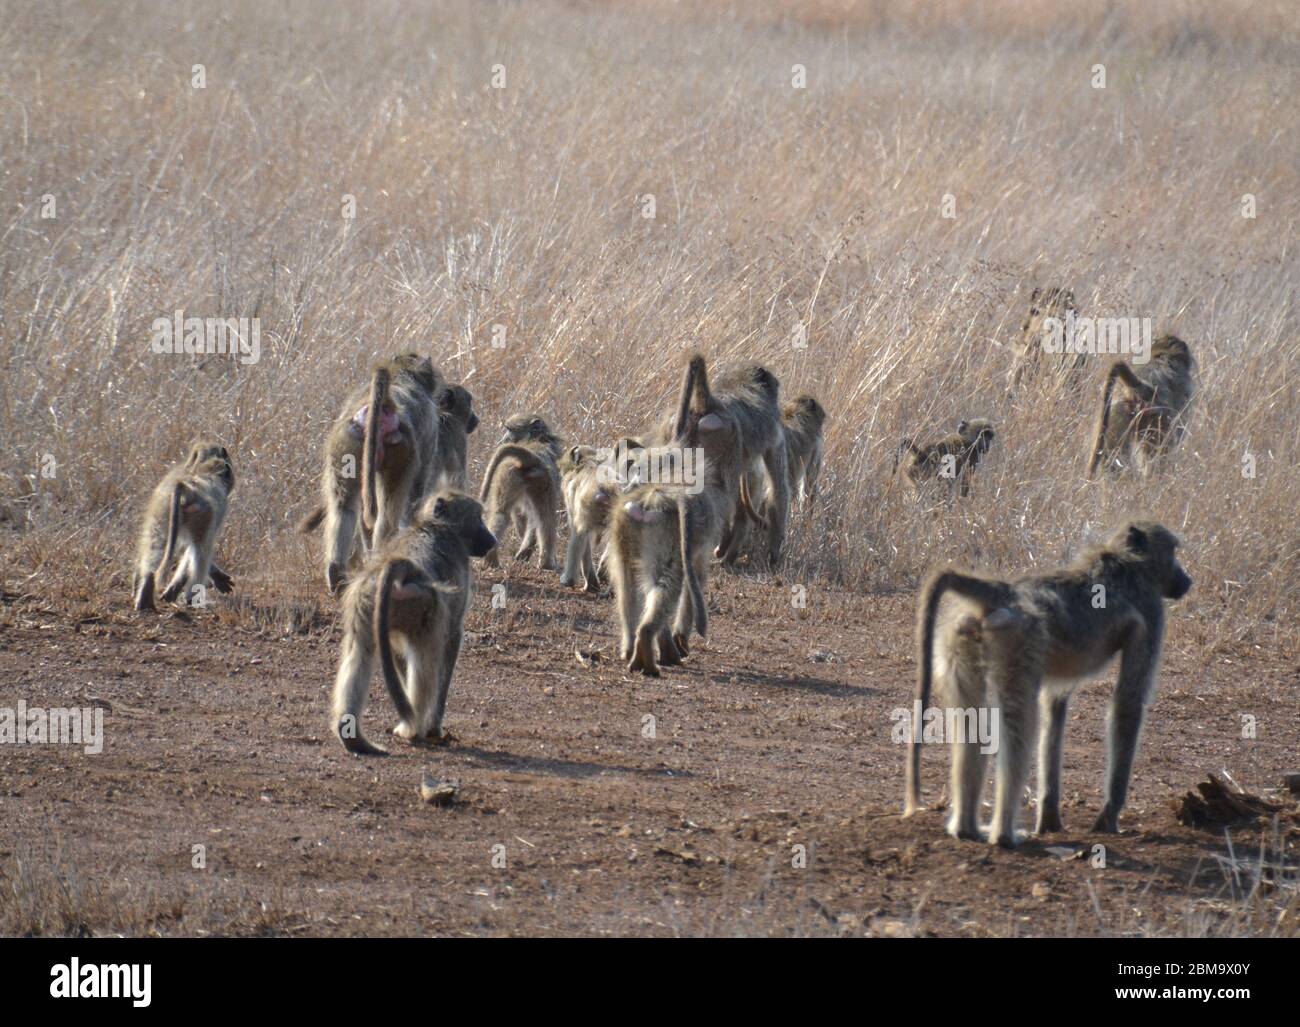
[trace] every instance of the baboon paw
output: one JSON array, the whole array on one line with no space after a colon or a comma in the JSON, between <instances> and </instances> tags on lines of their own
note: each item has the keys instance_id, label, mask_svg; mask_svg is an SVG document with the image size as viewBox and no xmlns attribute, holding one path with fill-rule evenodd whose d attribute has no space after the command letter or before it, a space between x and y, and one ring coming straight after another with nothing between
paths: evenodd
<instances>
[{"instance_id":1,"label":"baboon paw","mask_svg":"<svg viewBox=\"0 0 1300 1027\"><path fill-rule=\"evenodd\" d=\"M576 584L576 578L566 573L562 573L559 579L559 583L564 587L574 587Z\"/></svg>"},{"instance_id":2,"label":"baboon paw","mask_svg":"<svg viewBox=\"0 0 1300 1027\"><path fill-rule=\"evenodd\" d=\"M559 569L559 565L557 561L553 559L539 562L540 569L547 571L554 571Z\"/></svg>"},{"instance_id":3,"label":"baboon paw","mask_svg":"<svg viewBox=\"0 0 1300 1027\"><path fill-rule=\"evenodd\" d=\"M326 577L327 587L330 593L336 595L343 590L346 584L346 575L343 568L336 564L331 564L327 569Z\"/></svg>"},{"instance_id":4,"label":"baboon paw","mask_svg":"<svg viewBox=\"0 0 1300 1027\"><path fill-rule=\"evenodd\" d=\"M588 581L584 583L584 591L590 594L599 595L601 591L601 589L598 581Z\"/></svg>"},{"instance_id":5,"label":"baboon paw","mask_svg":"<svg viewBox=\"0 0 1300 1027\"><path fill-rule=\"evenodd\" d=\"M181 588L167 588L160 596L161 600L168 603L175 602L181 593Z\"/></svg>"},{"instance_id":6,"label":"baboon paw","mask_svg":"<svg viewBox=\"0 0 1300 1027\"><path fill-rule=\"evenodd\" d=\"M1063 828L1062 820L1058 812L1040 814L1036 826L1035 833L1040 835L1061 832Z\"/></svg>"},{"instance_id":7,"label":"baboon paw","mask_svg":"<svg viewBox=\"0 0 1300 1027\"><path fill-rule=\"evenodd\" d=\"M994 833L990 832L989 839L990 843L1004 849L1011 850L1018 847L1020 840L1015 831L1009 834L1005 833Z\"/></svg>"},{"instance_id":8,"label":"baboon paw","mask_svg":"<svg viewBox=\"0 0 1300 1027\"><path fill-rule=\"evenodd\" d=\"M964 841L970 841L983 842L987 841L987 832L977 827L969 827L950 823L946 828L947 832L951 837Z\"/></svg>"},{"instance_id":9,"label":"baboon paw","mask_svg":"<svg viewBox=\"0 0 1300 1027\"><path fill-rule=\"evenodd\" d=\"M674 632L672 639L679 652L683 656L689 656L688 634L680 632Z\"/></svg>"},{"instance_id":10,"label":"baboon paw","mask_svg":"<svg viewBox=\"0 0 1300 1027\"><path fill-rule=\"evenodd\" d=\"M410 741L417 736L414 729L403 720L393 727L391 732L394 736Z\"/></svg>"},{"instance_id":11,"label":"baboon paw","mask_svg":"<svg viewBox=\"0 0 1300 1027\"><path fill-rule=\"evenodd\" d=\"M338 736L343 747L351 754L357 756L387 756L389 751L375 745L362 736L346 737L340 733Z\"/></svg>"},{"instance_id":12,"label":"baboon paw","mask_svg":"<svg viewBox=\"0 0 1300 1027\"><path fill-rule=\"evenodd\" d=\"M1118 817L1109 813L1108 811L1103 811L1094 823L1092 829L1093 833L1112 834L1119 834Z\"/></svg>"},{"instance_id":13,"label":"baboon paw","mask_svg":"<svg viewBox=\"0 0 1300 1027\"><path fill-rule=\"evenodd\" d=\"M444 727L432 727L420 738L424 743L435 746L449 745L457 741L456 737L448 730Z\"/></svg>"}]
</instances>

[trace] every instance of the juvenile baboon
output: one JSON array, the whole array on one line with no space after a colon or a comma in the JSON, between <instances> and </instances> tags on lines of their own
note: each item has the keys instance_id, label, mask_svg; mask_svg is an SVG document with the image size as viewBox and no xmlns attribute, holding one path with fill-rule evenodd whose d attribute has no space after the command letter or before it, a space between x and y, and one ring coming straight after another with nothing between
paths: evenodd
<instances>
[{"instance_id":1,"label":"juvenile baboon","mask_svg":"<svg viewBox=\"0 0 1300 1027\"><path fill-rule=\"evenodd\" d=\"M602 461L600 451L591 446L572 446L564 453L558 465L569 526L569 539L560 583L567 587L575 586L581 573L585 591L599 592L598 572L593 555L593 543L606 528L612 501L620 491L612 461Z\"/></svg>"},{"instance_id":2,"label":"juvenile baboon","mask_svg":"<svg viewBox=\"0 0 1300 1027\"><path fill-rule=\"evenodd\" d=\"M998 716L994 812L987 840L1008 848L1017 844L1016 821L1035 732L1038 727L1038 833L1061 830L1059 775L1069 695L1081 681L1097 674L1118 654L1120 658L1118 681L1109 705L1105 804L1092 830L1115 833L1124 804L1145 710L1153 697L1164 632L1164 600L1183 598L1193 583L1177 560L1178 538L1157 522L1129 523L1106 544L1088 551L1067 569L1005 582L945 568L931 574L921 594L918 612L919 667L916 702L923 715L929 706L932 682L936 683L946 724L962 724L946 711L966 716L984 707ZM978 806L987 763L969 729L963 739L952 737L950 834L963 839L979 839ZM906 771L905 816L920 808L921 725L915 722Z\"/></svg>"},{"instance_id":3,"label":"juvenile baboon","mask_svg":"<svg viewBox=\"0 0 1300 1027\"><path fill-rule=\"evenodd\" d=\"M439 737L448 692L462 640L463 622L473 589L469 558L484 556L496 542L482 521L482 507L472 498L454 490L443 490L427 497L417 510L412 525L382 545L348 586L343 598L343 644L333 693L331 728L349 753L381 756L387 751L368 741L361 728L377 648L385 683L400 718L392 733L408 740L419 737ZM403 662L405 682L401 680L393 654L394 642Z\"/></svg>"},{"instance_id":4,"label":"juvenile baboon","mask_svg":"<svg viewBox=\"0 0 1300 1027\"><path fill-rule=\"evenodd\" d=\"M680 406L672 431L681 468L687 467L686 451L691 453L695 482L647 484L635 487L615 505L610 516L608 559L620 624L620 652L631 670L658 677L660 664L676 664L687 652L691 629L703 636L707 633L707 610L704 597L709 557L737 507L742 465L743 435L733 397L720 397L710 390L704 359L697 355L691 359L684 382Z\"/></svg>"},{"instance_id":5,"label":"juvenile baboon","mask_svg":"<svg viewBox=\"0 0 1300 1027\"><path fill-rule=\"evenodd\" d=\"M145 513L139 539L132 587L135 611L156 610L154 597L172 560L176 557L176 571L160 597L169 603L184 594L188 601L195 586L205 586L210 581L219 592L228 593L234 588L230 576L213 561L213 552L234 485L234 471L226 448L216 442L202 438L191 445L185 462L172 467L153 491Z\"/></svg>"},{"instance_id":6,"label":"juvenile baboon","mask_svg":"<svg viewBox=\"0 0 1300 1027\"><path fill-rule=\"evenodd\" d=\"M563 442L537 415L522 415L508 419L502 442L493 453L484 476L480 496L485 508L489 529L499 542L511 521L522 537L516 560L525 560L537 549L540 568L556 569L554 553L557 531L557 510L563 499L557 462L563 450ZM486 557L489 566L499 566L499 553L495 550Z\"/></svg>"},{"instance_id":7,"label":"juvenile baboon","mask_svg":"<svg viewBox=\"0 0 1300 1027\"><path fill-rule=\"evenodd\" d=\"M958 484L961 497L969 495L970 479L981 458L986 454L996 436L995 430L989 421L981 419L960 420L955 434L918 447L909 437L902 440L895 455L894 468L895 474L905 455L908 457L904 472L918 492L939 481Z\"/></svg>"},{"instance_id":8,"label":"juvenile baboon","mask_svg":"<svg viewBox=\"0 0 1300 1027\"><path fill-rule=\"evenodd\" d=\"M472 394L461 385L447 385L439 398L440 423L438 437L438 448L436 464L440 487L464 489L467 469L468 437L479 426L479 419L472 409Z\"/></svg>"},{"instance_id":9,"label":"juvenile baboon","mask_svg":"<svg viewBox=\"0 0 1300 1027\"><path fill-rule=\"evenodd\" d=\"M435 482L441 420L438 402L444 388L441 377L429 358L408 352L376 366L369 384L356 388L348 396L326 439L321 485L321 505L299 523L300 531L309 532L324 524L324 553L327 587L336 594L343 586L357 539L368 450L370 457L372 507L363 541L365 548L394 533ZM375 405L376 417L371 419L371 400L382 382L383 400ZM373 445L366 446L366 431L373 424Z\"/></svg>"},{"instance_id":10,"label":"juvenile baboon","mask_svg":"<svg viewBox=\"0 0 1300 1027\"><path fill-rule=\"evenodd\" d=\"M801 505L812 500L820 470L823 451L823 430L826 414L819 402L811 395L801 395L782 405L782 432L785 440L790 496L798 496ZM756 522L745 509L755 495L763 496L758 505L759 518L766 519L771 499L766 494L766 471L761 461L750 461L742 481L744 487L741 504L733 521L724 532L717 554L727 566L733 566L747 550L751 531Z\"/></svg>"},{"instance_id":11,"label":"juvenile baboon","mask_svg":"<svg viewBox=\"0 0 1300 1027\"><path fill-rule=\"evenodd\" d=\"M1127 465L1131 454L1140 472L1145 475L1153 469L1160 458L1174 448L1186 433L1185 416L1193 397L1195 362L1187 343L1168 333L1152 343L1148 363L1133 368L1121 359L1111 366L1104 383L1094 442L1090 451L1088 474L1092 478L1103 461L1109 470ZM1121 384L1122 396L1117 401L1112 393L1118 380Z\"/></svg>"},{"instance_id":12,"label":"juvenile baboon","mask_svg":"<svg viewBox=\"0 0 1300 1027\"><path fill-rule=\"evenodd\" d=\"M1068 387L1078 389L1087 358L1086 352L1066 353L1065 327L1067 315L1078 313L1073 291L1058 287L1034 288L1031 295L1030 309L1022 325L1021 335L1012 369L1009 375L1009 390L1013 395L1024 380L1033 376L1046 364L1057 378ZM1044 342L1049 336L1048 318L1056 319L1056 339L1061 347L1060 352L1045 351Z\"/></svg>"}]
</instances>

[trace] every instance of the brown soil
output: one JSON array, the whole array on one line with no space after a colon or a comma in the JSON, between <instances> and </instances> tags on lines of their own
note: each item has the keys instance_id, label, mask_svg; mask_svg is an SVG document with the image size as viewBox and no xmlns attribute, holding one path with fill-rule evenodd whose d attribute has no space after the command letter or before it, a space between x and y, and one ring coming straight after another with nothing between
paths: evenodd
<instances>
[{"instance_id":1,"label":"brown soil","mask_svg":"<svg viewBox=\"0 0 1300 1027\"><path fill-rule=\"evenodd\" d=\"M1226 768L1241 785L1270 794L1300 752L1296 655L1243 644L1234 652L1204 644L1202 625L1173 612L1167 658L1119 837L1087 833L1100 804L1105 685L1087 687L1072 707L1065 775L1067 832L1011 853L946 838L938 810L900 819L902 748L891 741L890 710L908 704L913 674L912 595L868 596L811 588L802 618L785 583L719 574L711 587L711 636L684 665L653 681L627 675L615 658L611 601L560 589L554 575L516 566L481 577L449 706L450 744L418 748L393 740L389 758L352 759L326 734L326 706L339 641L329 601L265 599L137 620L121 611L92 618L7 597L0 637L0 706L108 706L102 755L67 746L0 745L0 926L5 932L391 934L938 934L942 935L1296 933L1296 832L1261 821L1232 829L1230 836L1178 824L1172 806L1208 772ZM418 793L424 772L460 783L451 807L425 804ZM381 740L394 717L377 678L365 726ZM946 754L926 751L927 797L938 800L946 777ZM492 610L492 583L506 581L506 608ZM1258 738L1241 739L1241 713L1256 717ZM1092 865L1093 844L1106 845L1106 867ZM194 845L205 846L206 867L193 868Z\"/></svg>"}]
</instances>

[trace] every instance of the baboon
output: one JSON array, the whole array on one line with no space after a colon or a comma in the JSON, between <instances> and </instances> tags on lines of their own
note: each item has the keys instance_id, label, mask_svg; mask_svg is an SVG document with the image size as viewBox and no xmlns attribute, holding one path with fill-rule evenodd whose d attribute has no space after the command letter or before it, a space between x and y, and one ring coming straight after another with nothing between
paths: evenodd
<instances>
[{"instance_id":1,"label":"baboon","mask_svg":"<svg viewBox=\"0 0 1300 1027\"><path fill-rule=\"evenodd\" d=\"M1029 313L1022 324L1021 336L1009 379L1009 390L1013 395L1025 379L1036 374L1046 360L1053 374L1067 387L1078 389L1087 358L1086 352L1066 353L1065 323L1068 314L1077 314L1077 305L1072 290L1054 287L1032 289ZM1045 352L1043 344L1049 330L1047 318L1052 318L1058 321L1060 353Z\"/></svg>"},{"instance_id":2,"label":"baboon","mask_svg":"<svg viewBox=\"0 0 1300 1027\"><path fill-rule=\"evenodd\" d=\"M440 422L436 465L440 487L464 489L466 480L468 445L468 436L474 432L479 424L479 419L472 409L472 394L461 385L447 385L439 399Z\"/></svg>"},{"instance_id":3,"label":"baboon","mask_svg":"<svg viewBox=\"0 0 1300 1027\"><path fill-rule=\"evenodd\" d=\"M563 450L563 441L553 433L542 418L535 415L522 415L508 419L503 440L492 455L485 473L480 495L485 508L490 531L500 542L508 525L513 521L516 531L521 534L521 545L514 559L525 560L537 549L540 568L556 569L554 553L557 533L557 509L563 500L557 463ZM499 566L499 553L494 550L486 559L489 566Z\"/></svg>"},{"instance_id":4,"label":"baboon","mask_svg":"<svg viewBox=\"0 0 1300 1027\"><path fill-rule=\"evenodd\" d=\"M782 405L782 432L785 440L790 494L792 498L797 495L801 504L811 502L820 470L823 451L823 428L826 416L825 410L815 398L805 394ZM716 554L727 566L734 566L747 549L751 530L755 522L741 508L724 533ZM761 461L750 461L743 480L746 502L765 490L766 475ZM765 495L758 505L760 516L766 518L770 499Z\"/></svg>"},{"instance_id":5,"label":"baboon","mask_svg":"<svg viewBox=\"0 0 1300 1027\"><path fill-rule=\"evenodd\" d=\"M593 556L593 541L605 530L612 501L619 491L612 461L602 461L600 451L591 446L574 446L565 451L558 465L569 526L569 539L560 583L567 587L575 586L581 573L585 591L599 592L598 572Z\"/></svg>"},{"instance_id":6,"label":"baboon","mask_svg":"<svg viewBox=\"0 0 1300 1027\"><path fill-rule=\"evenodd\" d=\"M1061 760L1068 701L1078 683L1099 673L1118 653L1120 660L1118 681L1109 705L1105 802L1092 830L1117 832L1146 708L1153 697L1164 631L1164 599L1182 599L1193 583L1177 560L1178 538L1159 523L1136 520L1065 569L1006 582L945 568L931 574L921 594L918 611L919 668L915 708L928 711L932 682L936 682L946 724L961 724L951 716L985 708L998 711L994 810L988 840L1007 848L1017 844L1016 821L1035 731L1038 726L1038 834L1061 830L1060 803ZM951 806L947 832L965 840L981 838L977 812L987 761L967 730L967 740L952 737ZM905 816L920 808L921 725L914 722L906 773Z\"/></svg>"},{"instance_id":7,"label":"baboon","mask_svg":"<svg viewBox=\"0 0 1300 1027\"><path fill-rule=\"evenodd\" d=\"M156 610L154 597L173 558L177 559L175 574L160 596L169 603L184 594L188 601L195 586L204 586L210 581L219 592L228 593L233 590L233 580L213 559L214 548L234 485L233 467L227 449L215 441L201 439L193 443L184 462L172 467L153 491L145 512L138 543L132 587L135 611Z\"/></svg>"},{"instance_id":8,"label":"baboon","mask_svg":"<svg viewBox=\"0 0 1300 1027\"><path fill-rule=\"evenodd\" d=\"M695 482L638 485L616 504L610 516L608 558L620 624L620 653L630 669L658 677L660 664L675 664L687 653L691 630L705 637L708 619L703 590L707 581L708 558L736 510L742 474L743 432L733 394L722 398L710 390L704 359L696 354L690 362L683 385L681 403L671 431L680 468L688 468L687 453L693 454Z\"/></svg>"},{"instance_id":9,"label":"baboon","mask_svg":"<svg viewBox=\"0 0 1300 1027\"><path fill-rule=\"evenodd\" d=\"M360 755L384 755L387 751L366 740L361 723L367 700L375 653L378 648L385 685L400 718L392 733L406 739L440 737L443 714L462 639L463 623L473 588L469 557L483 557L496 543L483 522L481 505L470 496L448 488L428 496L418 508L412 524L382 546L347 587L343 600L343 639L341 657L333 691L331 727L347 751ZM403 662L405 682L401 680L393 653L394 641Z\"/></svg>"},{"instance_id":10,"label":"baboon","mask_svg":"<svg viewBox=\"0 0 1300 1027\"><path fill-rule=\"evenodd\" d=\"M438 402L444 388L441 376L428 357L407 353L375 366L370 383L350 392L325 441L320 506L300 522L300 531L311 532L324 523L324 551L327 587L334 594L345 585L347 568L353 561L359 518L369 524L362 540L365 549L394 533L433 485L439 451L440 420ZM367 452L372 480L369 518L360 518ZM372 425L371 406L375 409L372 446L366 446L366 430ZM377 405L370 402L382 383L383 398Z\"/></svg>"},{"instance_id":11,"label":"baboon","mask_svg":"<svg viewBox=\"0 0 1300 1027\"><path fill-rule=\"evenodd\" d=\"M1110 469L1126 466L1131 455L1140 473L1145 475L1155 468L1157 461L1175 447L1185 434L1185 415L1194 395L1195 361L1187 344L1176 336L1167 334L1152 342L1148 362L1133 369L1122 359L1111 366L1104 383L1094 442L1091 448L1088 475L1093 478L1102 462ZM1114 400L1113 393L1117 380L1122 383L1122 399Z\"/></svg>"},{"instance_id":12,"label":"baboon","mask_svg":"<svg viewBox=\"0 0 1300 1027\"><path fill-rule=\"evenodd\" d=\"M904 470L908 479L918 491L940 480L958 484L961 497L969 495L970 479L981 458L986 454L996 436L995 429L989 421L981 419L961 420L954 434L918 447L911 438L903 438L895 454L894 469L895 474L905 454L910 458Z\"/></svg>"},{"instance_id":13,"label":"baboon","mask_svg":"<svg viewBox=\"0 0 1300 1027\"><path fill-rule=\"evenodd\" d=\"M735 473L739 476L741 469L760 464L766 472L767 510L762 518L768 542L766 555L769 569L778 570L782 559L790 506L790 485L785 433L782 429L780 382L770 370L758 364L744 364L726 368L715 377L709 397L712 408L721 417L736 425L742 441L742 460ZM655 437L659 444L674 444L679 437L675 432L684 412L679 409L661 425ZM740 488L731 486L737 505L742 502ZM753 513L746 481L745 501ZM684 393L681 404L689 402Z\"/></svg>"}]
</instances>

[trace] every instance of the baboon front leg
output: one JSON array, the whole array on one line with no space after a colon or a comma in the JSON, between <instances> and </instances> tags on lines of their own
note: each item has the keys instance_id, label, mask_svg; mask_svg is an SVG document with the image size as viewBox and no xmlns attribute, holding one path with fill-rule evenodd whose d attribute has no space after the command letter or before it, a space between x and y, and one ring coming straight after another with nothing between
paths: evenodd
<instances>
[{"instance_id":1,"label":"baboon front leg","mask_svg":"<svg viewBox=\"0 0 1300 1027\"><path fill-rule=\"evenodd\" d=\"M229 574L213 561L210 567L210 574L213 586L217 591L226 594L232 592L233 588L233 580Z\"/></svg>"},{"instance_id":2,"label":"baboon front leg","mask_svg":"<svg viewBox=\"0 0 1300 1027\"><path fill-rule=\"evenodd\" d=\"M509 514L493 508L488 514L486 518L488 529L497 540L497 544L484 556L484 564L495 569L500 566L500 553L504 534L510 522Z\"/></svg>"},{"instance_id":3,"label":"baboon front leg","mask_svg":"<svg viewBox=\"0 0 1300 1027\"><path fill-rule=\"evenodd\" d=\"M561 586L570 587L576 585L580 568L586 577L586 563L590 558L590 547L587 533L578 531L571 526L570 535L567 543L564 567L560 577Z\"/></svg>"},{"instance_id":4,"label":"baboon front leg","mask_svg":"<svg viewBox=\"0 0 1300 1027\"><path fill-rule=\"evenodd\" d=\"M1054 695L1045 688L1039 698L1040 729L1038 755L1038 809L1035 833L1042 834L1061 831L1063 827L1060 812L1062 753L1070 693Z\"/></svg>"},{"instance_id":5,"label":"baboon front leg","mask_svg":"<svg viewBox=\"0 0 1300 1027\"><path fill-rule=\"evenodd\" d=\"M788 470L788 455L784 444L779 444L770 448L763 456L769 479L769 499L766 510L768 520L769 566L774 571L780 567L785 540L790 501Z\"/></svg>"},{"instance_id":6,"label":"baboon front leg","mask_svg":"<svg viewBox=\"0 0 1300 1027\"><path fill-rule=\"evenodd\" d=\"M1105 791L1105 804L1093 827L1094 832L1118 833L1118 816L1125 805L1132 768L1144 718L1147 700L1153 682L1157 654L1145 638L1127 645L1122 654L1118 683L1109 705L1107 717L1107 767Z\"/></svg>"},{"instance_id":7,"label":"baboon front leg","mask_svg":"<svg viewBox=\"0 0 1300 1027\"><path fill-rule=\"evenodd\" d=\"M362 717L366 706L373 663L373 650L361 643L349 632L344 638L340 663L336 677L332 699L331 728L347 751L355 755L387 755L386 750L369 743L362 731Z\"/></svg>"}]
</instances>

